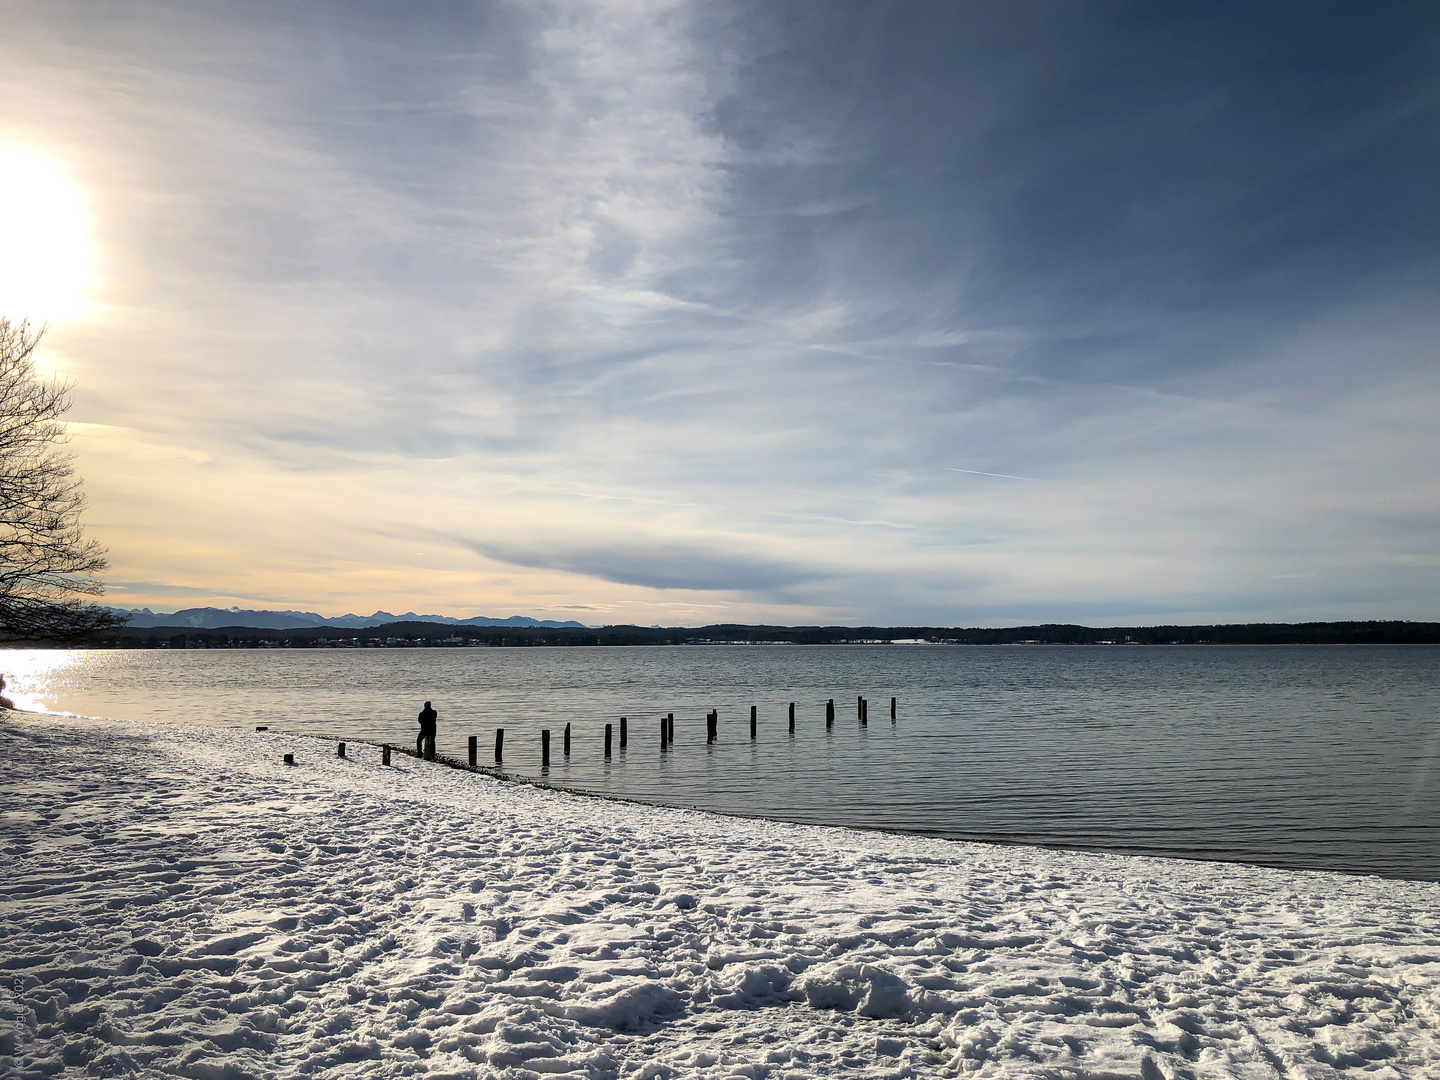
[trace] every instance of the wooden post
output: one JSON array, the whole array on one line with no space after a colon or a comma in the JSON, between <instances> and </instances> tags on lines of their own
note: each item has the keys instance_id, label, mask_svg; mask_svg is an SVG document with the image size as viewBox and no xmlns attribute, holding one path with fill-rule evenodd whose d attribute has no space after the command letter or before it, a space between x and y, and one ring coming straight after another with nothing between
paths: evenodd
<instances>
[{"instance_id":1,"label":"wooden post","mask_svg":"<svg viewBox=\"0 0 1440 1080\"><path fill-rule=\"evenodd\" d=\"M788 722L789 728L789 732L793 733L795 729L795 703L791 702L789 705Z\"/></svg>"},{"instance_id":2,"label":"wooden post","mask_svg":"<svg viewBox=\"0 0 1440 1080\"><path fill-rule=\"evenodd\" d=\"M668 742L673 743L675 739L674 714L671 712L667 714L667 726Z\"/></svg>"},{"instance_id":3,"label":"wooden post","mask_svg":"<svg viewBox=\"0 0 1440 1080\"><path fill-rule=\"evenodd\" d=\"M436 755L435 740L435 735L433 733L425 735L424 744L424 758L428 761L433 761Z\"/></svg>"},{"instance_id":4,"label":"wooden post","mask_svg":"<svg viewBox=\"0 0 1440 1080\"><path fill-rule=\"evenodd\" d=\"M391 746L385 743L382 747L382 766L391 766Z\"/></svg>"},{"instance_id":5,"label":"wooden post","mask_svg":"<svg viewBox=\"0 0 1440 1080\"><path fill-rule=\"evenodd\" d=\"M826 711L826 728L833 726L835 713L834 704L834 698L827 700Z\"/></svg>"},{"instance_id":6,"label":"wooden post","mask_svg":"<svg viewBox=\"0 0 1440 1080\"><path fill-rule=\"evenodd\" d=\"M864 698L857 696L857 719L860 723L864 723Z\"/></svg>"},{"instance_id":7,"label":"wooden post","mask_svg":"<svg viewBox=\"0 0 1440 1080\"><path fill-rule=\"evenodd\" d=\"M549 766L550 760L550 729L542 729L541 734L541 762L542 768Z\"/></svg>"},{"instance_id":8,"label":"wooden post","mask_svg":"<svg viewBox=\"0 0 1440 1080\"><path fill-rule=\"evenodd\" d=\"M660 717L660 747L662 752L666 750L668 745L668 733L669 729L665 717Z\"/></svg>"},{"instance_id":9,"label":"wooden post","mask_svg":"<svg viewBox=\"0 0 1440 1080\"><path fill-rule=\"evenodd\" d=\"M255 729L257 733L258 732L266 732L269 730L268 725L257 725Z\"/></svg>"},{"instance_id":10,"label":"wooden post","mask_svg":"<svg viewBox=\"0 0 1440 1080\"><path fill-rule=\"evenodd\" d=\"M627 718L622 716L619 722L619 743L620 749L624 750L627 746L628 737L627 724Z\"/></svg>"},{"instance_id":11,"label":"wooden post","mask_svg":"<svg viewBox=\"0 0 1440 1080\"><path fill-rule=\"evenodd\" d=\"M890 709L892 722L896 721L897 707L897 700L895 696L891 696Z\"/></svg>"},{"instance_id":12,"label":"wooden post","mask_svg":"<svg viewBox=\"0 0 1440 1080\"><path fill-rule=\"evenodd\" d=\"M712 710L707 716L707 743L712 743L718 739L718 710Z\"/></svg>"},{"instance_id":13,"label":"wooden post","mask_svg":"<svg viewBox=\"0 0 1440 1080\"><path fill-rule=\"evenodd\" d=\"M604 754L605 758L610 759L612 752L612 725L608 723L605 725L604 742Z\"/></svg>"},{"instance_id":14,"label":"wooden post","mask_svg":"<svg viewBox=\"0 0 1440 1080\"><path fill-rule=\"evenodd\" d=\"M294 757L293 753L286 753L283 757L284 764L289 765L294 765Z\"/></svg>"},{"instance_id":15,"label":"wooden post","mask_svg":"<svg viewBox=\"0 0 1440 1080\"><path fill-rule=\"evenodd\" d=\"M571 748L571 724L567 722L564 729L563 736L563 752L565 757L570 756Z\"/></svg>"},{"instance_id":16,"label":"wooden post","mask_svg":"<svg viewBox=\"0 0 1440 1080\"><path fill-rule=\"evenodd\" d=\"M342 741L338 743L337 750L337 757L342 758L346 758L346 743Z\"/></svg>"},{"instance_id":17,"label":"wooden post","mask_svg":"<svg viewBox=\"0 0 1440 1080\"><path fill-rule=\"evenodd\" d=\"M494 756L497 764L502 761L502 753L505 728L497 728L496 733L494 747Z\"/></svg>"},{"instance_id":18,"label":"wooden post","mask_svg":"<svg viewBox=\"0 0 1440 1080\"><path fill-rule=\"evenodd\" d=\"M468 760L469 766L473 768L477 767L478 749L478 737L472 735L468 737Z\"/></svg>"}]
</instances>

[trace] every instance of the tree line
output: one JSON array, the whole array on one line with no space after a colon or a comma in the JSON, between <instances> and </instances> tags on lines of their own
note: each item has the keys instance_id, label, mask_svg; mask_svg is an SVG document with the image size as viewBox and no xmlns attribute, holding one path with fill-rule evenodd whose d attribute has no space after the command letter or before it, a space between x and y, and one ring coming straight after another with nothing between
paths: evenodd
<instances>
[{"instance_id":1,"label":"tree line","mask_svg":"<svg viewBox=\"0 0 1440 1080\"><path fill-rule=\"evenodd\" d=\"M922 641L936 644L991 645L1120 645L1440 644L1440 623L1389 621L1350 621L1292 624L1272 623L1182 626L1088 627L1069 623L997 628L919 627L790 627L767 625L723 624L697 628L620 626L576 628L457 627L452 624L405 622L339 632L333 627L269 630L240 627L211 629L179 627L123 628L109 630L96 644L128 648L249 647L332 648L359 647L438 647L447 642L462 646L474 643L492 647L555 647L735 644L766 643L804 645L836 645Z\"/></svg>"}]
</instances>

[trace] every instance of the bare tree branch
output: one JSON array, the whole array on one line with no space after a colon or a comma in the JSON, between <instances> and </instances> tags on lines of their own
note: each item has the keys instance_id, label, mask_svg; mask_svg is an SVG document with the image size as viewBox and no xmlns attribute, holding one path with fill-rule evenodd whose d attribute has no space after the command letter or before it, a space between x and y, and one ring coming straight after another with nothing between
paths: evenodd
<instances>
[{"instance_id":1,"label":"bare tree branch","mask_svg":"<svg viewBox=\"0 0 1440 1080\"><path fill-rule=\"evenodd\" d=\"M124 619L102 606L79 599L104 593L99 576L108 566L102 546L85 536L80 519L86 503L80 480L75 474L72 455L60 448L69 440L62 418L71 405L69 384L41 378L34 368L33 353L44 332L0 317L0 641L74 641L122 624Z\"/></svg>"}]
</instances>

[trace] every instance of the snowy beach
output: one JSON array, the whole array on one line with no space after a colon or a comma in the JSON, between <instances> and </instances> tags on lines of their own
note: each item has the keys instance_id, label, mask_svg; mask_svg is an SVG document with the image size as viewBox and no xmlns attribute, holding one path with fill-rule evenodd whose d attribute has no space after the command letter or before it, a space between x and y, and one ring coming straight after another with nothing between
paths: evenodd
<instances>
[{"instance_id":1,"label":"snowy beach","mask_svg":"<svg viewBox=\"0 0 1440 1080\"><path fill-rule=\"evenodd\" d=\"M329 743L274 734L9 714L0 723L0 1072L7 1076L173 1074L209 1080L294 1076L878 1076L1233 1077L1422 1076L1440 1068L1440 884L971 844L758 821L617 803L507 783L399 756L384 770L375 747L353 744L343 760Z\"/></svg>"}]
</instances>

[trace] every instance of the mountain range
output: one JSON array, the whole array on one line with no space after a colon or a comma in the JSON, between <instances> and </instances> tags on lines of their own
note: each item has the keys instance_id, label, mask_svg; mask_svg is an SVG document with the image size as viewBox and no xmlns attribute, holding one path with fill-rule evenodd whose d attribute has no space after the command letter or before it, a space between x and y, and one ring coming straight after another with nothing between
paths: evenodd
<instances>
[{"instance_id":1,"label":"mountain range","mask_svg":"<svg viewBox=\"0 0 1440 1080\"><path fill-rule=\"evenodd\" d=\"M505 627L584 628L584 624L574 621L557 622L516 615L503 619L480 616L463 619L438 615L419 615L411 611L401 615L378 611L368 617L350 614L328 619L316 613L291 610L278 611L207 607L184 609L172 613L154 612L148 608L112 608L116 613L127 617L128 625L139 628L167 626L213 629L224 627L239 627L261 629L291 629L308 627L365 628L399 622L422 622L466 626Z\"/></svg>"}]
</instances>

